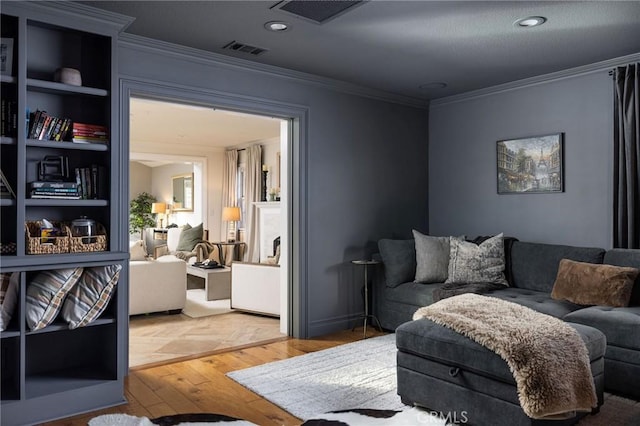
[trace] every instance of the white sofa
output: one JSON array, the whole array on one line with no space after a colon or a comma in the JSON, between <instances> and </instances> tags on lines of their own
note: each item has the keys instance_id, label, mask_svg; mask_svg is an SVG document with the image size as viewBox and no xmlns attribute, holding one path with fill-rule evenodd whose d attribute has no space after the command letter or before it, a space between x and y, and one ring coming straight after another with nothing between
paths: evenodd
<instances>
[{"instance_id":1,"label":"white sofa","mask_svg":"<svg viewBox=\"0 0 640 426\"><path fill-rule=\"evenodd\" d=\"M231 308L233 309L266 315L280 317L280 275L281 271L279 265L274 264L239 262L234 261L231 265Z\"/></svg>"},{"instance_id":2,"label":"white sofa","mask_svg":"<svg viewBox=\"0 0 640 426\"><path fill-rule=\"evenodd\" d=\"M156 259L129 261L129 315L168 311L178 313L185 307L187 285L186 262L170 254Z\"/></svg>"}]
</instances>

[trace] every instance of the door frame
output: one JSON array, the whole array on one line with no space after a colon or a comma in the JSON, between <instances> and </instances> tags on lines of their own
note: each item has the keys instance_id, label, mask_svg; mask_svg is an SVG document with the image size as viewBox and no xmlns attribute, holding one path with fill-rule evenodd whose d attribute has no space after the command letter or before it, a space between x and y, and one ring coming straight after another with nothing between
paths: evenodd
<instances>
[{"instance_id":1,"label":"door frame","mask_svg":"<svg viewBox=\"0 0 640 426\"><path fill-rule=\"evenodd\" d=\"M306 238L308 227L307 182L307 150L309 109L307 107L243 95L237 95L199 88L149 80L136 80L121 78L118 109L120 113L120 163L124 165L129 164L130 148L130 98L139 97L171 102L184 103L279 118L287 121L289 147L282 159L286 161L288 194L284 194L287 198L286 216L288 239L287 267L288 295L287 335L297 338L308 338L308 308L307 304L308 260ZM123 186L118 208L124 221L128 221L129 179L129 167L122 167ZM128 226L122 226L122 241L128 241ZM128 349L128 322L122 344ZM128 286L125 297L128 308Z\"/></svg>"}]
</instances>

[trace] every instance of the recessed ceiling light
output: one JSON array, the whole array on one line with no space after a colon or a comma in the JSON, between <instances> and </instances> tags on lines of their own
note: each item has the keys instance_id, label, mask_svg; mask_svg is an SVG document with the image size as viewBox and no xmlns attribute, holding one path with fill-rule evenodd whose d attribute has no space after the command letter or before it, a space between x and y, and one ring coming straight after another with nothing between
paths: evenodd
<instances>
[{"instance_id":1,"label":"recessed ceiling light","mask_svg":"<svg viewBox=\"0 0 640 426\"><path fill-rule=\"evenodd\" d=\"M264 24L264 27L268 30L276 32L281 32L289 30L290 28L288 24L284 22L280 21L271 21Z\"/></svg>"},{"instance_id":2,"label":"recessed ceiling light","mask_svg":"<svg viewBox=\"0 0 640 426\"><path fill-rule=\"evenodd\" d=\"M424 90L437 89L442 89L447 87L447 84L443 82L433 82L425 84L419 86L419 88Z\"/></svg>"},{"instance_id":3,"label":"recessed ceiling light","mask_svg":"<svg viewBox=\"0 0 640 426\"><path fill-rule=\"evenodd\" d=\"M531 17L522 18L517 20L514 24L517 27L521 27L528 28L537 26L541 25L546 22L546 18L541 16L529 16Z\"/></svg>"}]
</instances>

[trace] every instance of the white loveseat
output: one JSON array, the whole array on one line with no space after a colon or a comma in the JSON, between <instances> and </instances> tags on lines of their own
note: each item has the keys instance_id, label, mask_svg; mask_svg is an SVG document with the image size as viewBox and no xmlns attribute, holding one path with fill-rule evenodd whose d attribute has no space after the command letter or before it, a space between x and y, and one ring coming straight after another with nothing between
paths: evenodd
<instances>
[{"instance_id":1,"label":"white loveseat","mask_svg":"<svg viewBox=\"0 0 640 426\"><path fill-rule=\"evenodd\" d=\"M184 308L186 300L187 277L186 272L186 262L172 255L161 256L157 259L147 256L143 244L139 241L130 243L131 260L129 262L129 314L133 315L156 312L171 311L177 313Z\"/></svg>"}]
</instances>

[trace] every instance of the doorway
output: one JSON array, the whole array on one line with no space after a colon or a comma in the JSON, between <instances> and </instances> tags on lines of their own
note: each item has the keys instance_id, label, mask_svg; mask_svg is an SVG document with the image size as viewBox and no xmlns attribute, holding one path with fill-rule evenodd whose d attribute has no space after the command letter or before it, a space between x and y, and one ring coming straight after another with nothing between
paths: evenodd
<instances>
[{"instance_id":1,"label":"doorway","mask_svg":"<svg viewBox=\"0 0 640 426\"><path fill-rule=\"evenodd\" d=\"M222 202L221 163L224 151L230 149L242 149L255 144L266 145L264 165L269 171L267 187L272 188L278 185L282 211L281 262L281 281L280 285L282 310L277 328L280 335L275 336L267 318L243 314L232 319L220 317L197 320L195 325L181 314L162 318L160 313L142 319L153 326L142 331L130 329L130 345L133 350L154 350L143 364L147 365L170 359L199 356L233 347L284 338L289 334L290 278L288 256L289 247L288 188L289 176L288 161L277 162L287 159L290 151L291 120L217 108L211 106L191 103L187 100L134 96L129 97L129 161L157 170L174 170L178 167L193 167L195 207L192 212L179 212L180 218L168 216L165 223L177 225L203 223L203 227L209 230L209 241L225 241L226 229L221 220ZM169 188L168 182L154 183L152 178L150 189L160 201L169 205L171 200L163 188ZM135 197L142 181L140 171L135 173L130 169L130 198ZM191 329L202 329L230 330L228 335L198 334ZM225 137L192 134L195 126L219 133L224 133ZM261 134L260 125L270 121L277 129L277 136L268 132ZM238 334L238 330L256 330L264 333L252 333L255 338L250 342ZM167 171L150 173L168 181ZM131 318L131 327L141 322L137 316ZM203 115L199 120L189 123L188 118ZM147 136L141 127L151 128L152 132ZM191 341L185 344L184 335L192 336ZM137 361L130 360L132 368L141 364ZM179 339L172 339L171 330L178 334ZM257 133L247 130L257 126ZM144 341L134 343L134 339L143 339Z\"/></svg>"}]
</instances>

